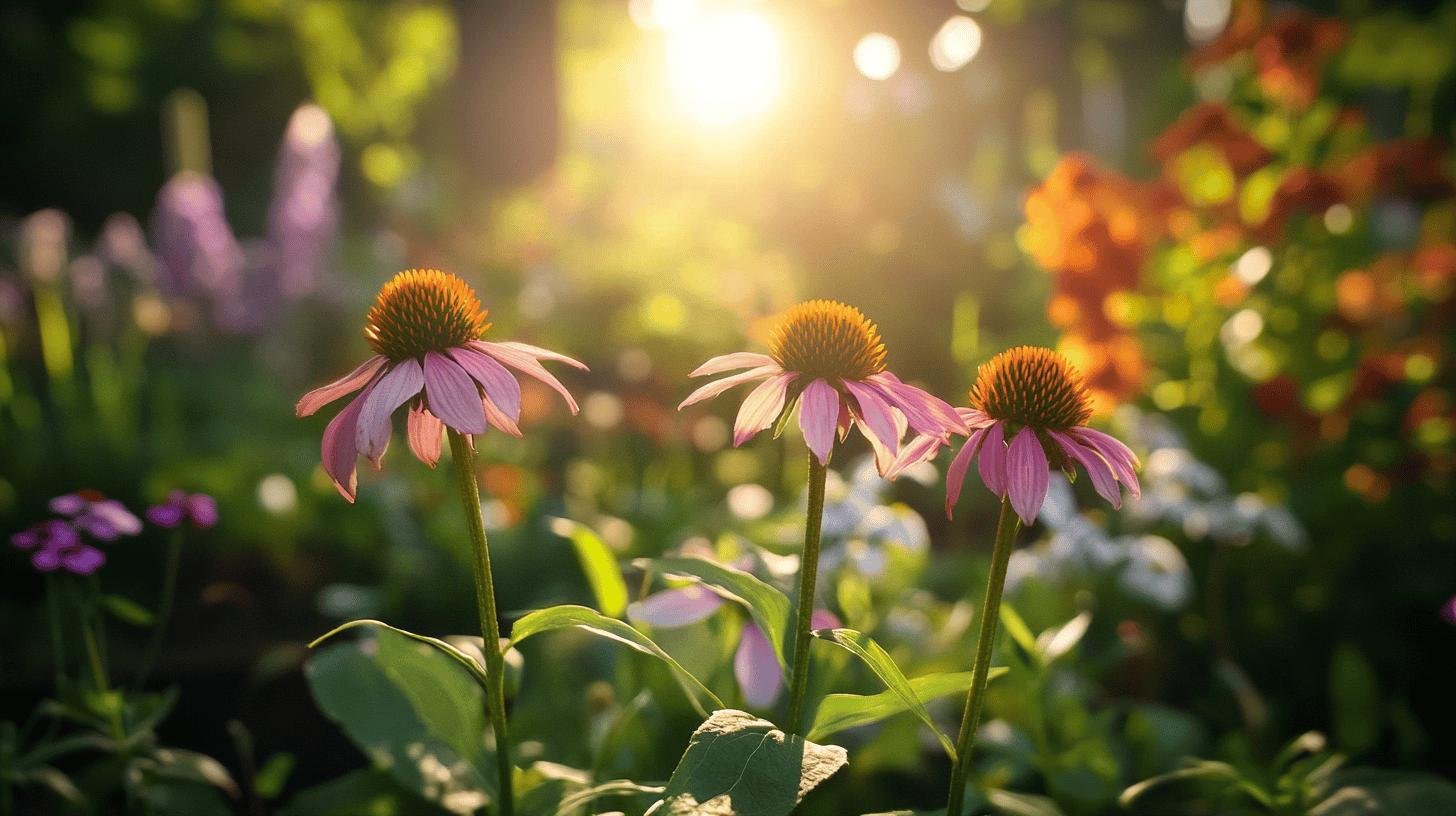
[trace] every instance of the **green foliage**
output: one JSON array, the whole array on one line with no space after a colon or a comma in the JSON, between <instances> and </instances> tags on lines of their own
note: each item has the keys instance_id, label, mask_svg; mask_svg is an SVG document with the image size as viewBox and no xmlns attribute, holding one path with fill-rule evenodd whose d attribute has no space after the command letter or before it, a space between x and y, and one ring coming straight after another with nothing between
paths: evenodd
<instances>
[{"instance_id":1,"label":"green foliage","mask_svg":"<svg viewBox=\"0 0 1456 816\"><path fill-rule=\"evenodd\" d=\"M917 701L921 703L956 694L964 694L970 690L972 676L970 672L929 674L908 680L909 696L901 690L892 689L872 695L834 694L826 695L816 709L813 726L806 737L811 740L819 740L844 730L875 723L912 709ZM989 674L990 681L1004 675L1009 671L1004 667L995 667Z\"/></svg>"},{"instance_id":2,"label":"green foliage","mask_svg":"<svg viewBox=\"0 0 1456 816\"><path fill-rule=\"evenodd\" d=\"M555 518L551 522L553 532L571 541L597 602L598 609L607 617L620 618L625 612L628 602L628 591L615 555L609 546L589 527L566 519Z\"/></svg>"},{"instance_id":3,"label":"green foliage","mask_svg":"<svg viewBox=\"0 0 1456 816\"><path fill-rule=\"evenodd\" d=\"M640 559L633 564L640 569L650 569L659 573L687 575L697 579L718 594L745 607L760 629L768 639L781 668L787 668L785 647L790 621L790 601L782 592L751 574L733 567L700 558L666 557L654 559Z\"/></svg>"},{"instance_id":4,"label":"green foliage","mask_svg":"<svg viewBox=\"0 0 1456 816\"><path fill-rule=\"evenodd\" d=\"M848 763L844 748L819 745L796 736L787 736L770 723L738 710L717 710L694 733L683 756L666 787L663 797L647 813L656 816L787 816L809 792Z\"/></svg>"}]
</instances>

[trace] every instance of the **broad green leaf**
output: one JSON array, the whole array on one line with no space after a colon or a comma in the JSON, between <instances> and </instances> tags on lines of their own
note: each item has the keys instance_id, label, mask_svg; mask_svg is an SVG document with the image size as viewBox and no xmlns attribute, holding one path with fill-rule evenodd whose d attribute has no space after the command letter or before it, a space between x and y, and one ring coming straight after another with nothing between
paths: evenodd
<instances>
[{"instance_id":1,"label":"broad green leaf","mask_svg":"<svg viewBox=\"0 0 1456 816\"><path fill-rule=\"evenodd\" d=\"M354 771L332 781L301 791L292 797L287 806L278 811L279 816L359 816L363 814L387 814L391 816L438 816L440 810L401 788L391 774L383 770L370 769Z\"/></svg>"},{"instance_id":2,"label":"broad green leaf","mask_svg":"<svg viewBox=\"0 0 1456 816\"><path fill-rule=\"evenodd\" d=\"M468 654L455 646L437 638L418 634L392 626L381 621L369 619L358 619L341 624L310 643L308 647L313 648L343 631L363 626L380 628L431 647L463 666L479 684L483 691L488 688L488 677L479 658Z\"/></svg>"},{"instance_id":3,"label":"broad green leaf","mask_svg":"<svg viewBox=\"0 0 1456 816\"><path fill-rule=\"evenodd\" d=\"M474 674L442 649L382 626L373 640L327 647L308 662L305 673L315 700L324 714L337 723L376 767L387 769L403 788L455 813L472 813L494 799L495 761L485 747L486 720L483 693Z\"/></svg>"},{"instance_id":4,"label":"broad green leaf","mask_svg":"<svg viewBox=\"0 0 1456 816\"><path fill-rule=\"evenodd\" d=\"M624 614L628 603L629 593L614 552L591 528L565 518L554 518L549 521L552 532L571 541L596 599L599 610L608 617L619 618Z\"/></svg>"},{"instance_id":5,"label":"broad green leaf","mask_svg":"<svg viewBox=\"0 0 1456 816\"><path fill-rule=\"evenodd\" d=\"M156 622L154 613L134 601L119 595L102 595L100 599L105 610L116 619L130 625L141 627L151 626Z\"/></svg>"},{"instance_id":6,"label":"broad green leaf","mask_svg":"<svg viewBox=\"0 0 1456 816\"><path fill-rule=\"evenodd\" d=\"M261 766L254 776L253 783L253 791L259 798L271 800L276 798L282 791L294 769L296 762L294 755L289 753L277 753L269 757Z\"/></svg>"},{"instance_id":7,"label":"broad green leaf","mask_svg":"<svg viewBox=\"0 0 1456 816\"><path fill-rule=\"evenodd\" d=\"M947 755L954 760L956 756L955 744L935 724L915 690L888 653L871 638L852 629L834 629L815 632L816 636L841 646L855 655L882 680L892 693L902 700L906 708L930 728L940 742Z\"/></svg>"},{"instance_id":8,"label":"broad green leaf","mask_svg":"<svg viewBox=\"0 0 1456 816\"><path fill-rule=\"evenodd\" d=\"M640 569L650 569L660 573L678 574L695 578L725 598L743 605L758 626L768 638L781 667L786 670L785 639L789 627L790 605L789 598L777 589L747 572L704 559L685 557L668 557L653 559L639 559L633 562Z\"/></svg>"},{"instance_id":9,"label":"broad green leaf","mask_svg":"<svg viewBox=\"0 0 1456 816\"><path fill-rule=\"evenodd\" d=\"M816 712L814 722L807 736L809 740L819 740L847 729L874 723L909 710L909 705L904 697L891 690L870 695L830 694L823 699ZM970 672L936 673L910 679L909 684L916 697L923 702L954 694L964 694L970 689L972 676ZM994 667L989 674L989 679L993 680L1009 671L1004 667Z\"/></svg>"},{"instance_id":10,"label":"broad green leaf","mask_svg":"<svg viewBox=\"0 0 1456 816\"><path fill-rule=\"evenodd\" d=\"M555 816L577 816L585 806L599 799L611 797L634 797L647 795L656 796L662 794L666 787L659 785L644 785L626 779L607 781L568 795L561 800Z\"/></svg>"},{"instance_id":11,"label":"broad green leaf","mask_svg":"<svg viewBox=\"0 0 1456 816\"><path fill-rule=\"evenodd\" d=\"M1368 768L1344 770L1334 777L1333 794L1309 811L1310 816L1419 816L1456 813L1456 785L1445 779L1429 774Z\"/></svg>"},{"instance_id":12,"label":"broad green leaf","mask_svg":"<svg viewBox=\"0 0 1456 816\"><path fill-rule=\"evenodd\" d=\"M717 710L694 732L687 749L667 785L663 797L647 811L648 816L788 816L806 794L845 765L848 757L843 747L818 745L796 736L788 736L768 722L738 710Z\"/></svg>"},{"instance_id":13,"label":"broad green leaf","mask_svg":"<svg viewBox=\"0 0 1456 816\"><path fill-rule=\"evenodd\" d=\"M1035 657L1039 655L1036 645L1036 639L1031 630L1024 620L1009 603L1002 602L999 609L999 617L1002 625L1015 642L1027 653Z\"/></svg>"},{"instance_id":14,"label":"broad green leaf","mask_svg":"<svg viewBox=\"0 0 1456 816\"><path fill-rule=\"evenodd\" d=\"M576 605L559 605L529 613L516 621L512 628L511 646L515 646L534 635L563 628L573 627L622 644L642 653L658 658L667 664L684 690L689 700L700 713L706 715L708 705L718 709L724 704L711 691L652 640L628 624L606 616L589 608Z\"/></svg>"}]
</instances>

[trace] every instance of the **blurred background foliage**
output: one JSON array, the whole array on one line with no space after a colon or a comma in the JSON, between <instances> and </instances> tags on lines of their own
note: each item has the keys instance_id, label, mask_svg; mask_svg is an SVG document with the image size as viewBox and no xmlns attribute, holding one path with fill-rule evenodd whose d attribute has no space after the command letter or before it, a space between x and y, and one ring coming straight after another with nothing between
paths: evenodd
<instances>
[{"instance_id":1,"label":"blurred background foliage","mask_svg":"<svg viewBox=\"0 0 1456 816\"><path fill-rule=\"evenodd\" d=\"M1051 797L1066 813L1107 813L1124 787L1195 755L1261 768L1285 741L1316 728L1361 763L1456 773L1450 688L1456 632L1436 611L1456 592L1453 128L1456 3L1096 0L371 2L360 0L90 1L0 5L0 102L13 125L0 131L0 527L15 531L43 516L49 497L91 486L139 507L178 486L218 496L223 523L186 553L175 638L157 673L183 689L167 738L234 762L225 722L245 722L263 752L297 753L290 794L366 763L313 705L301 674L305 642L337 620L366 615L437 634L471 629L466 543L448 479L396 456L345 506L317 466L322 420L292 417L296 396L351 366L364 348L359 321L378 283L403 266L441 265L477 285L498 333L580 357L593 371L569 381L584 409L575 421L527 387L525 440L483 439L483 484L506 611L592 598L571 545L546 520L562 515L592 526L623 561L681 547L791 554L801 469L791 439L734 450L720 410L673 411L702 358L762 342L767 317L798 299L825 295L859 305L881 325L896 371L959 403L979 361L1013 343L1059 345L1092 377L1105 421L1133 439L1148 468L1147 497L1118 513L1076 513L1069 489L1013 563L1006 679L994 687L982 784ZM852 447L839 465L846 518L829 605L888 646L911 675L963 665L994 506L983 496L944 521L933 473L880 492L855 480ZM640 664L565 636L525 646L528 677L513 715L546 759L648 781L665 778L695 720L664 676L642 727L609 757L587 755L577 736L633 702ZM934 804L946 773L911 717L849 737L853 764L805 805L812 813ZM9 551L0 585L3 715L21 720L49 678L39 589L21 554ZM722 615L669 647L727 696L738 619ZM149 604L161 551L144 541L113 552L102 581ZM874 535L886 512L916 519L908 528ZM846 666L842 690L876 690ZM119 631L118 662L140 649Z\"/></svg>"}]
</instances>

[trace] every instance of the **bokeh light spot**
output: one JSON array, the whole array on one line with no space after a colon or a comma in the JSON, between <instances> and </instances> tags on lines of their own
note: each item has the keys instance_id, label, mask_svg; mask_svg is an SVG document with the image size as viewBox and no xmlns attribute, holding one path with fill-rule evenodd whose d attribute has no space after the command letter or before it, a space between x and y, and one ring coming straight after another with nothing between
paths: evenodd
<instances>
[{"instance_id":1,"label":"bokeh light spot","mask_svg":"<svg viewBox=\"0 0 1456 816\"><path fill-rule=\"evenodd\" d=\"M878 81L887 79L895 74L899 68L901 60L900 47L895 39L886 34L875 32L866 35L859 40L853 51L853 61L858 71L867 78Z\"/></svg>"}]
</instances>

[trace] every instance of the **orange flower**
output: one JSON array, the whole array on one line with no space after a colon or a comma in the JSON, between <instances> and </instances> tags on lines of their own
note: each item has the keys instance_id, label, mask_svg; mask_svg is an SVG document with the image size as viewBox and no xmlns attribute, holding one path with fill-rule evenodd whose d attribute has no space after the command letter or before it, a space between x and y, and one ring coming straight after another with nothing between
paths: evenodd
<instances>
[{"instance_id":1,"label":"orange flower","mask_svg":"<svg viewBox=\"0 0 1456 816\"><path fill-rule=\"evenodd\" d=\"M1328 60L1342 47L1347 33L1345 25L1339 21L1319 17L1303 11L1294 11L1283 14L1274 20L1253 46L1259 83L1264 92L1275 101L1292 108L1304 108L1311 104L1318 93L1321 76Z\"/></svg>"},{"instance_id":2,"label":"orange flower","mask_svg":"<svg viewBox=\"0 0 1456 816\"><path fill-rule=\"evenodd\" d=\"M1334 179L1322 173L1302 167L1292 168L1284 177L1272 197L1267 218L1254 230L1260 241L1267 243L1276 241L1289 220L1298 212L1320 213L1344 199L1344 189Z\"/></svg>"},{"instance_id":3,"label":"orange flower","mask_svg":"<svg viewBox=\"0 0 1456 816\"><path fill-rule=\"evenodd\" d=\"M1152 151L1157 161L1165 167L1182 153L1197 145L1208 145L1219 151L1235 174L1242 178L1266 165L1272 159L1272 153L1247 133L1225 104L1214 102L1204 102L1188 110L1153 142Z\"/></svg>"},{"instance_id":4,"label":"orange flower","mask_svg":"<svg viewBox=\"0 0 1456 816\"><path fill-rule=\"evenodd\" d=\"M1445 171L1446 151L1439 142L1429 139L1401 139L1372 146L1344 163L1336 172L1350 198L1364 199L1376 194L1408 196L1421 200L1445 199L1456 193L1456 186Z\"/></svg>"}]
</instances>

